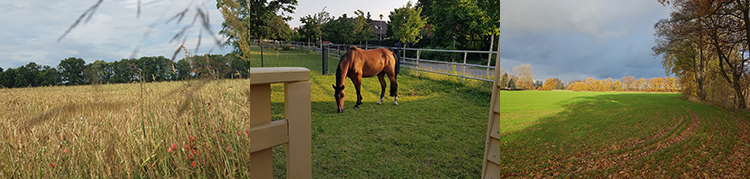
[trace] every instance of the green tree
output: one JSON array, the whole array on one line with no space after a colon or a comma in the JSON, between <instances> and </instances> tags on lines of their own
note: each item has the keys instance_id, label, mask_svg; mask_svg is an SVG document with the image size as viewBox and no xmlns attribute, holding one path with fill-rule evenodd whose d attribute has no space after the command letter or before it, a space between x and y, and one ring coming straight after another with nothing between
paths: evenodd
<instances>
[{"instance_id":1,"label":"green tree","mask_svg":"<svg viewBox=\"0 0 750 179\"><path fill-rule=\"evenodd\" d=\"M303 35L310 41L318 41L318 43L322 43L322 26L332 20L328 12L326 12L324 7L321 11L313 15L308 15L299 19L303 25L301 30Z\"/></svg>"},{"instance_id":2,"label":"green tree","mask_svg":"<svg viewBox=\"0 0 750 179\"><path fill-rule=\"evenodd\" d=\"M356 41L359 41L368 40L374 36L373 28L371 26L371 21L369 12L368 12L366 17L364 12L360 10L358 10L354 12L357 16L355 20L355 27Z\"/></svg>"},{"instance_id":3,"label":"green tree","mask_svg":"<svg viewBox=\"0 0 750 179\"><path fill-rule=\"evenodd\" d=\"M422 16L429 17L428 22L431 26L431 31L433 35L426 39L430 46L445 47L454 45L463 49L468 49L487 50L494 39L494 35L499 34L500 27L499 4L499 0L488 0L484 1L466 0L449 0L438 3L434 0L418 0L417 7L423 7Z\"/></svg>"},{"instance_id":4,"label":"green tree","mask_svg":"<svg viewBox=\"0 0 750 179\"><path fill-rule=\"evenodd\" d=\"M18 72L20 76L17 76L17 78L23 78L23 82L17 85L17 87L24 87L33 86L31 87L41 86L42 80L43 80L43 76L41 76L41 71L43 67L43 66L38 65L34 62L30 62L30 63L24 66L20 67Z\"/></svg>"},{"instance_id":5,"label":"green tree","mask_svg":"<svg viewBox=\"0 0 750 179\"><path fill-rule=\"evenodd\" d=\"M193 70L190 72L193 72L195 77L210 78L214 78L227 77L232 74L233 70L229 65L231 61L231 59L224 56L225 55L219 55L215 54L213 55L195 56L191 57L191 66Z\"/></svg>"},{"instance_id":6,"label":"green tree","mask_svg":"<svg viewBox=\"0 0 750 179\"><path fill-rule=\"evenodd\" d=\"M14 78L14 82L13 87L19 88L22 87L32 86L31 83L33 83L33 77L32 79L28 78L33 76L31 76L31 72L29 69L22 67L20 67L16 69L16 73Z\"/></svg>"},{"instance_id":7,"label":"green tree","mask_svg":"<svg viewBox=\"0 0 750 179\"><path fill-rule=\"evenodd\" d=\"M71 85L75 85L88 84L88 80L84 76L85 61L83 59L74 57L70 57L61 61L58 66L58 70L60 71L64 84Z\"/></svg>"},{"instance_id":8,"label":"green tree","mask_svg":"<svg viewBox=\"0 0 750 179\"><path fill-rule=\"evenodd\" d=\"M422 11L422 7L413 7L410 1L404 7L394 9L394 11L391 11L389 17L391 21L387 23L388 28L387 35L396 40L403 43L417 43L422 38L422 34L420 33L425 25L428 19L427 17L422 18L420 15Z\"/></svg>"},{"instance_id":9,"label":"green tree","mask_svg":"<svg viewBox=\"0 0 750 179\"><path fill-rule=\"evenodd\" d=\"M149 82L158 81L156 82L171 80L175 70L172 69L171 61L169 59L162 56L156 57L142 57L136 61L137 66L140 71L141 79L146 80L144 81Z\"/></svg>"},{"instance_id":10,"label":"green tree","mask_svg":"<svg viewBox=\"0 0 750 179\"><path fill-rule=\"evenodd\" d=\"M269 22L269 27L273 33L270 34L268 38L269 39L288 41L292 38L292 30L282 16L274 16Z\"/></svg>"},{"instance_id":11,"label":"green tree","mask_svg":"<svg viewBox=\"0 0 750 179\"><path fill-rule=\"evenodd\" d=\"M136 74L136 69L135 60L133 59L121 59L120 61L116 61L111 63L113 74L109 81L111 83L126 83L131 82L134 78L134 74Z\"/></svg>"},{"instance_id":12,"label":"green tree","mask_svg":"<svg viewBox=\"0 0 750 179\"><path fill-rule=\"evenodd\" d=\"M91 79L92 83L110 83L110 79L114 73L111 66L111 63L100 60L97 60L92 63L89 66L93 79Z\"/></svg>"},{"instance_id":13,"label":"green tree","mask_svg":"<svg viewBox=\"0 0 750 179\"><path fill-rule=\"evenodd\" d=\"M226 56L226 57L231 59L230 64L234 72L239 73L240 76L245 78L248 77L249 73L250 63L247 61L242 60L237 58L233 58L230 56Z\"/></svg>"},{"instance_id":14,"label":"green tree","mask_svg":"<svg viewBox=\"0 0 750 179\"><path fill-rule=\"evenodd\" d=\"M334 43L345 43L349 44L353 43L356 39L356 35L355 33L356 27L352 19L349 19L345 13L342 16L335 20L330 21L322 27L323 38Z\"/></svg>"},{"instance_id":15,"label":"green tree","mask_svg":"<svg viewBox=\"0 0 750 179\"><path fill-rule=\"evenodd\" d=\"M189 62L185 59L180 59L175 65L175 66L177 73L177 80L185 80L189 78L190 76L191 68ZM241 61L246 62L248 61L241 60ZM240 58L235 58L238 59Z\"/></svg>"},{"instance_id":16,"label":"green tree","mask_svg":"<svg viewBox=\"0 0 750 179\"><path fill-rule=\"evenodd\" d=\"M0 85L2 85L4 87L10 88L14 87L15 83L15 81L14 79L16 75L16 70L12 68L7 69L7 70L0 74Z\"/></svg>"},{"instance_id":17,"label":"green tree","mask_svg":"<svg viewBox=\"0 0 750 179\"><path fill-rule=\"evenodd\" d=\"M220 33L227 37L227 43L231 43L243 60L249 60L248 56L242 55L250 53L249 45L252 39L258 39L262 48L262 40L269 37L280 36L283 32L278 29L280 25L273 22L278 17L277 13L294 13L297 4L297 0L238 0L236 3L232 0L217 0L217 8L221 9L225 22L222 26ZM291 20L291 16L280 16L283 21ZM261 47L261 66L263 66L263 52Z\"/></svg>"},{"instance_id":18,"label":"green tree","mask_svg":"<svg viewBox=\"0 0 750 179\"><path fill-rule=\"evenodd\" d=\"M61 84L62 80L61 74L60 74L58 70L49 66L46 65L42 67L41 75L43 78L41 84L41 86L45 86L56 85Z\"/></svg>"}]
</instances>

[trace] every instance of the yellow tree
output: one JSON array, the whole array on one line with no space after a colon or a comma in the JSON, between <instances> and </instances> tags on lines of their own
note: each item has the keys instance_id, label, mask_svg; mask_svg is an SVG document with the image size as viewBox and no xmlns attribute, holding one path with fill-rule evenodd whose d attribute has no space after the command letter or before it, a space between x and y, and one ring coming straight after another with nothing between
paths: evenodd
<instances>
[{"instance_id":1,"label":"yellow tree","mask_svg":"<svg viewBox=\"0 0 750 179\"><path fill-rule=\"evenodd\" d=\"M607 89L606 85L603 84L605 83L601 83L603 82L598 80L595 82L596 86L596 91L602 92L607 91Z\"/></svg>"},{"instance_id":2,"label":"yellow tree","mask_svg":"<svg viewBox=\"0 0 750 179\"><path fill-rule=\"evenodd\" d=\"M574 91L584 91L588 90L588 86L583 82L577 82L573 84L571 84L573 92Z\"/></svg>"},{"instance_id":3,"label":"yellow tree","mask_svg":"<svg viewBox=\"0 0 750 179\"><path fill-rule=\"evenodd\" d=\"M544 90L549 91L553 89L558 85L559 82L560 81L554 78L547 78L542 88L542 90Z\"/></svg>"},{"instance_id":4,"label":"yellow tree","mask_svg":"<svg viewBox=\"0 0 750 179\"><path fill-rule=\"evenodd\" d=\"M627 77L623 77L621 81L622 81L623 85L627 90L628 91L635 91L636 88L635 87L636 85L635 84L636 80L631 76L625 76Z\"/></svg>"},{"instance_id":5,"label":"yellow tree","mask_svg":"<svg viewBox=\"0 0 750 179\"><path fill-rule=\"evenodd\" d=\"M617 80L613 83L613 87L615 91L622 91L623 89L622 83L618 80Z\"/></svg>"},{"instance_id":6,"label":"yellow tree","mask_svg":"<svg viewBox=\"0 0 750 179\"><path fill-rule=\"evenodd\" d=\"M634 90L637 91L644 90L647 84L647 80L643 78L641 78L637 79L634 83Z\"/></svg>"},{"instance_id":7,"label":"yellow tree","mask_svg":"<svg viewBox=\"0 0 750 179\"><path fill-rule=\"evenodd\" d=\"M588 78L584 80L584 82L588 88L587 90L590 91L595 91L596 89L595 82L597 81L592 78Z\"/></svg>"}]
</instances>

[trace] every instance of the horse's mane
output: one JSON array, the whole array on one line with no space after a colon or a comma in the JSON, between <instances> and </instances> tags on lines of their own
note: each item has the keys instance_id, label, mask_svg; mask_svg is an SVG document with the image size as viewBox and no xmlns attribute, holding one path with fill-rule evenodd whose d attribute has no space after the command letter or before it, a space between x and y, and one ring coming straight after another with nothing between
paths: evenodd
<instances>
[{"instance_id":1,"label":"horse's mane","mask_svg":"<svg viewBox=\"0 0 750 179\"><path fill-rule=\"evenodd\" d=\"M359 48L355 46L351 46L344 55L341 56L336 72L336 83L337 87L343 86L344 74L341 73L343 73L342 64L343 64L345 60L351 60L352 52L353 51L358 50Z\"/></svg>"},{"instance_id":2,"label":"horse's mane","mask_svg":"<svg viewBox=\"0 0 750 179\"><path fill-rule=\"evenodd\" d=\"M341 57L339 63L337 67L335 76L336 80L336 87L344 86L343 85L343 78L344 78L342 74L342 67L341 65L344 60L344 59L346 55L345 55Z\"/></svg>"}]
</instances>

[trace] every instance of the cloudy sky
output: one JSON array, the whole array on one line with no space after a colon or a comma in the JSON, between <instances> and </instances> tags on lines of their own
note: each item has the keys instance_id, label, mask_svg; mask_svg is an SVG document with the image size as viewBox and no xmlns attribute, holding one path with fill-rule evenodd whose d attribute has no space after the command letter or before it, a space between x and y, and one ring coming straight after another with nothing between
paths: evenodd
<instances>
[{"instance_id":1,"label":"cloudy sky","mask_svg":"<svg viewBox=\"0 0 750 179\"><path fill-rule=\"evenodd\" d=\"M70 57L79 57L90 63L95 60L114 61L130 57L135 49L139 49L134 57L163 55L170 58L181 42L169 42L171 38L183 28L191 24L198 7L208 12L211 29L216 33L220 30L220 25L223 20L217 9L215 0L142 0L142 11L139 19L137 16L137 0L104 0L88 23L80 25L58 43L57 40L83 12L97 2L97 0L57 0L53 1L37 0L22 0L20 1L0 1L0 23L3 27L0 33L0 65L3 69L14 68L33 62L42 65L57 66L61 60ZM291 27L300 26L299 17L318 12L327 6L326 10L333 16L339 17L344 13L351 17L356 9L371 12L373 19L379 19L378 15L383 12L385 21L389 11L406 4L407 0L365 1L354 3L342 3L336 0L299 0L296 13L292 15L294 19L288 22ZM195 52L201 25L197 24L187 31L186 47L194 54L213 53L223 54L232 51L214 45L211 37L204 30L199 50ZM164 22L186 8L191 8L180 24ZM144 37L145 32L149 32L148 36Z\"/></svg>"},{"instance_id":2,"label":"cloudy sky","mask_svg":"<svg viewBox=\"0 0 750 179\"><path fill-rule=\"evenodd\" d=\"M584 79L590 77L597 79L613 78L620 79L625 76L632 76L636 78L649 78L666 76L659 57L651 56L651 49L654 45L653 26L660 19L667 18L671 9L663 6L655 0L567 0L563 1L543 0L519 0L517 1L501 1L501 67L509 71L515 66L522 64L530 64L537 79L558 78L563 80Z\"/></svg>"}]
</instances>

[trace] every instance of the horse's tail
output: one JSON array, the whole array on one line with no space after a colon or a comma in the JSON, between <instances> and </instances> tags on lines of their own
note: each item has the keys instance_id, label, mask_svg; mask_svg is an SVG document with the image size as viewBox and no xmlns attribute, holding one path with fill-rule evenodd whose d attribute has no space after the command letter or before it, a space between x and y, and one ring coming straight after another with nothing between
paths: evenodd
<instances>
[{"instance_id":1,"label":"horse's tail","mask_svg":"<svg viewBox=\"0 0 750 179\"><path fill-rule=\"evenodd\" d=\"M399 61L398 54L394 53L392 47L389 47L388 50L391 54L392 57L394 61L393 60L394 66L394 79L397 76L399 71L400 71L400 65Z\"/></svg>"}]
</instances>

